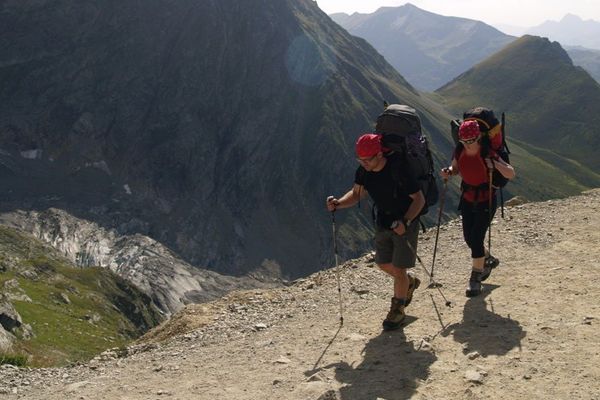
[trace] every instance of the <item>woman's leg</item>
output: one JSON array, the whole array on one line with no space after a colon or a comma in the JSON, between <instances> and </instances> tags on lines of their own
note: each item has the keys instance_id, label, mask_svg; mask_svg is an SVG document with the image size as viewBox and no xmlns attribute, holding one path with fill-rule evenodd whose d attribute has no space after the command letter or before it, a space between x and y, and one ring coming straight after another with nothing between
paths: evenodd
<instances>
[{"instance_id":1,"label":"woman's leg","mask_svg":"<svg viewBox=\"0 0 600 400\"><path fill-rule=\"evenodd\" d=\"M486 252L484 244L486 233L488 229L490 220L490 216L487 205L479 204L475 205L464 201L462 205L463 227L463 234L465 241L471 249L472 266L472 270L468 286L466 292L467 297L473 297L479 295L481 291L481 281L486 279L489 275L490 268L485 269L485 258ZM495 211L495 206L492 210L492 218Z\"/></svg>"}]
</instances>

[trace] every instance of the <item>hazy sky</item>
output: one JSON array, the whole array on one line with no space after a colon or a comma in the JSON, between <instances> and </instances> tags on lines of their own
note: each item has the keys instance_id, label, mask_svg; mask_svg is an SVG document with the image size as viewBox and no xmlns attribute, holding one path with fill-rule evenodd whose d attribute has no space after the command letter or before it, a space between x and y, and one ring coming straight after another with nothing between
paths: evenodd
<instances>
[{"instance_id":1,"label":"hazy sky","mask_svg":"<svg viewBox=\"0 0 600 400\"><path fill-rule=\"evenodd\" d=\"M528 27L536 26L547 20L560 20L565 14L569 13L577 15L585 20L590 19L600 21L600 0L412 0L408 2L418 7L434 13L449 16L456 16L479 20L491 24L498 24ZM328 14L336 12L345 12L350 14L354 12L365 13L370 13L383 6L399 6L405 4L407 0L317 0L319 7Z\"/></svg>"}]
</instances>

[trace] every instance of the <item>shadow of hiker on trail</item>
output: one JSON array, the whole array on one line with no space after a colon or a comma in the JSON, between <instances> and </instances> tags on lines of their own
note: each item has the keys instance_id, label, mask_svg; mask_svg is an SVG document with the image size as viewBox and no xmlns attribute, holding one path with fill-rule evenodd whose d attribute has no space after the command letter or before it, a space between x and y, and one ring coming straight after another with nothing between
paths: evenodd
<instances>
[{"instance_id":1,"label":"shadow of hiker on trail","mask_svg":"<svg viewBox=\"0 0 600 400\"><path fill-rule=\"evenodd\" d=\"M430 375L429 368L438 359L433 353L424 349L419 349L420 341L408 342L402 330L389 332L383 331L380 335L370 340L363 350L364 359L359 365L352 365L342 362L329 365L325 368L335 368L336 379L345 385L339 389L340 399L345 400L374 400L381 398L388 400L402 400L412 398L418 385L417 380L424 380Z\"/></svg>"},{"instance_id":2,"label":"shadow of hiker on trail","mask_svg":"<svg viewBox=\"0 0 600 400\"><path fill-rule=\"evenodd\" d=\"M476 351L482 356L495 355L504 355L514 348L521 345L521 341L526 335L519 322L507 317L502 317L494 312L494 304L491 298L486 301L486 297L499 286L495 285L485 284L481 295L468 299L464 307L462 321L449 326L442 332L442 336L448 336L451 332L455 341L463 344L463 353L467 354Z\"/></svg>"}]
</instances>

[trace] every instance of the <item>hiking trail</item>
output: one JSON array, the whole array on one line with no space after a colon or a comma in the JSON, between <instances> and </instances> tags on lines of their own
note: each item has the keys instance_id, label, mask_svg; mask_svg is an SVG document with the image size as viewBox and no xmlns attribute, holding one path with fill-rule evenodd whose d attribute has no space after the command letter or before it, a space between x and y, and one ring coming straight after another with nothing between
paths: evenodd
<instances>
[{"instance_id":1,"label":"hiking trail","mask_svg":"<svg viewBox=\"0 0 600 400\"><path fill-rule=\"evenodd\" d=\"M236 292L211 303L191 305L127 349L108 351L85 364L66 368L22 369L10 366L0 366L0 392L2 399L132 399L303 399L385 400L408 399L470 399L541 398L600 399L600 269L600 188L575 197L508 207L505 220L497 213L492 230L492 253L502 261L483 285L483 295L468 300L464 293L470 271L470 254L463 241L459 220L453 220L441 226L434 278L443 285L441 289L452 305L448 308L437 290L427 288L429 278L418 264L414 270L423 281L407 311L407 321L401 331L383 332L380 325L388 310L392 285L392 279L374 266L370 253L339 266L344 307L344 325L340 328L337 284L333 268L323 271L279 289ZM420 237L418 253L428 269L431 265L435 228Z\"/></svg>"}]
</instances>

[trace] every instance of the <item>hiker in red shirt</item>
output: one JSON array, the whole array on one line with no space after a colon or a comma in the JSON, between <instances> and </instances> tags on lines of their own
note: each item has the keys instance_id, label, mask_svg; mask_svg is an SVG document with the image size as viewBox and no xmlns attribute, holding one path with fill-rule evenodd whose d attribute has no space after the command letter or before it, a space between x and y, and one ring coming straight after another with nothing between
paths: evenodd
<instances>
[{"instance_id":1,"label":"hiker in red shirt","mask_svg":"<svg viewBox=\"0 0 600 400\"><path fill-rule=\"evenodd\" d=\"M472 119L462 123L459 130L459 142L454 153L451 166L442 169L441 174L443 179L460 174L462 180L461 187L462 191L459 208L461 212L463 233L465 241L471 250L472 264L472 271L466 293L466 297L473 297L481 294L481 282L486 280L491 273L491 269L499 265L499 260L492 256L484 245L485 236L497 207L496 196L496 189L490 182L491 172L495 170L508 179L514 178L515 174L514 168L503 160L491 149L482 153L481 132L478 123Z\"/></svg>"}]
</instances>

